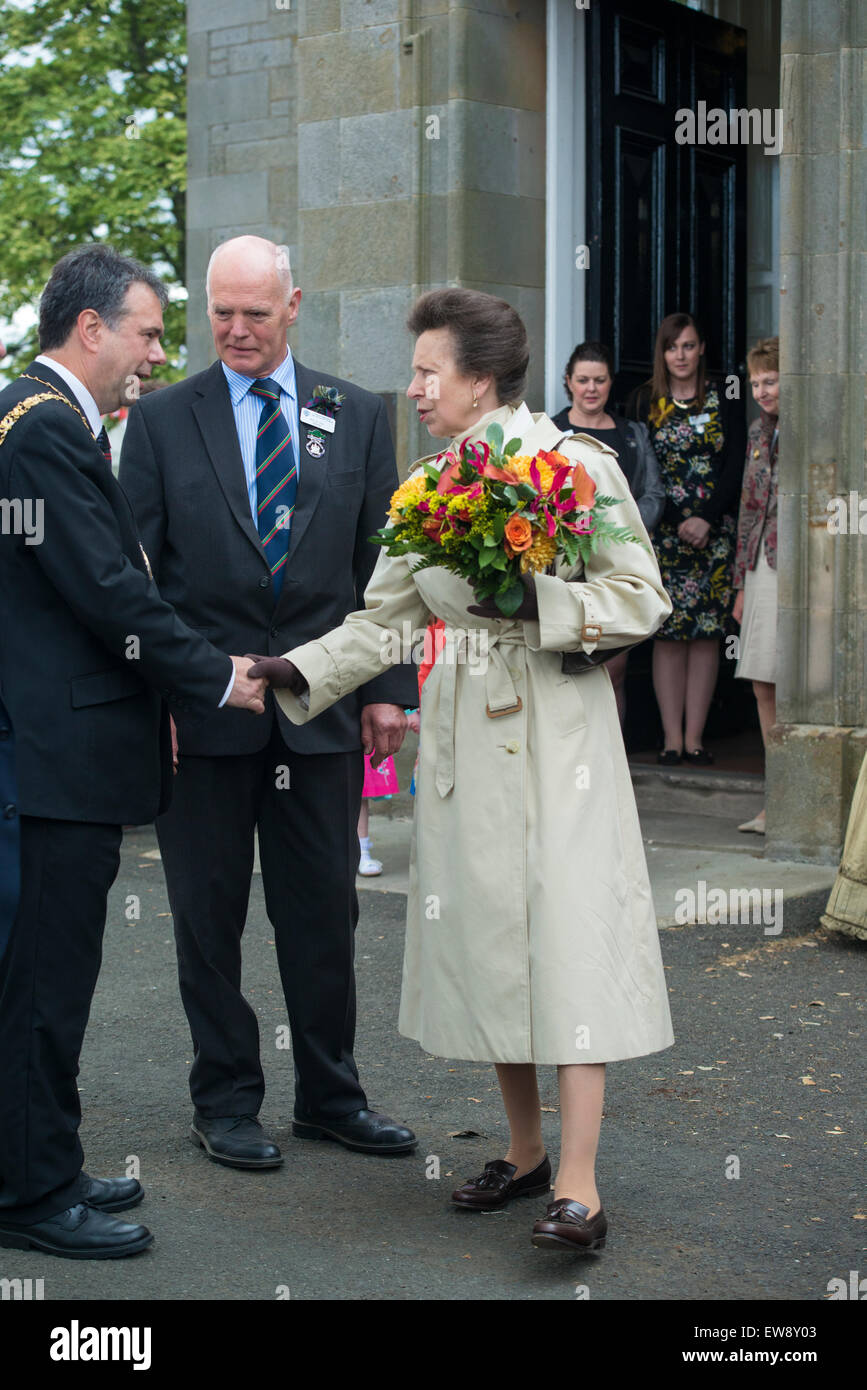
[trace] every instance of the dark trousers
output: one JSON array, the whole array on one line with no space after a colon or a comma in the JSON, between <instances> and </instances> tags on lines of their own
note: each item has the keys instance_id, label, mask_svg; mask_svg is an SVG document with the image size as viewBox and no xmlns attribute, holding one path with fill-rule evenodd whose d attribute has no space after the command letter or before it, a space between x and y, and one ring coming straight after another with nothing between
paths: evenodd
<instances>
[{"instance_id":1,"label":"dark trousers","mask_svg":"<svg viewBox=\"0 0 867 1390\"><path fill-rule=\"evenodd\" d=\"M367 1106L353 1057L355 1026L354 931L359 917L355 878L359 854L357 826L363 780L362 753L299 755L286 748L276 723L269 745L258 754L222 757L181 757L170 810L156 821L178 950L180 992L191 1030L195 1057L189 1079L195 1109L205 1117L258 1113L265 1092L256 1015L241 993L241 945L247 912L254 855L254 831L258 828L260 860L267 913L274 930L276 951L291 1031L295 1069L295 1116L337 1117Z\"/></svg>"},{"instance_id":2,"label":"dark trousers","mask_svg":"<svg viewBox=\"0 0 867 1390\"><path fill-rule=\"evenodd\" d=\"M21 817L21 896L7 949L0 964L0 1223L27 1224L46 1219L80 1201L83 1154L78 1135L81 1114L77 1083L79 1057L101 961L107 894L117 874L122 831L118 826Z\"/></svg>"}]
</instances>

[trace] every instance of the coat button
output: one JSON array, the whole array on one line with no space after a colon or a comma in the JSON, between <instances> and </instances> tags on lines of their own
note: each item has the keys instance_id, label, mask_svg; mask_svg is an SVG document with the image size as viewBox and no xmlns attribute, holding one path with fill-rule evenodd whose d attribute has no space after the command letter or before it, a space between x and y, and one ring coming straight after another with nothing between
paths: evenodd
<instances>
[{"instance_id":1,"label":"coat button","mask_svg":"<svg viewBox=\"0 0 867 1390\"><path fill-rule=\"evenodd\" d=\"M3 815L5 819L10 820L14 818L18 809L15 804L10 803L3 807Z\"/></svg>"},{"instance_id":2,"label":"coat button","mask_svg":"<svg viewBox=\"0 0 867 1390\"><path fill-rule=\"evenodd\" d=\"M261 577L258 582L259 587L263 589L269 587L270 581L269 577Z\"/></svg>"},{"instance_id":3,"label":"coat button","mask_svg":"<svg viewBox=\"0 0 867 1390\"><path fill-rule=\"evenodd\" d=\"M507 752L514 754L520 751L520 745L519 741L513 739L506 742L505 747Z\"/></svg>"},{"instance_id":4,"label":"coat button","mask_svg":"<svg viewBox=\"0 0 867 1390\"><path fill-rule=\"evenodd\" d=\"M270 636L276 638L279 634L279 629L275 627L270 629Z\"/></svg>"}]
</instances>

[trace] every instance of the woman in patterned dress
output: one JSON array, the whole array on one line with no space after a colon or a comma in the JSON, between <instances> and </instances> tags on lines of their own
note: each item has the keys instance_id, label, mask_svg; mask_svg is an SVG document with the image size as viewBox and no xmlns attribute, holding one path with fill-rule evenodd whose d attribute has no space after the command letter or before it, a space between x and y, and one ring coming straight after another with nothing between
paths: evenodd
<instances>
[{"instance_id":1,"label":"woman in patterned dress","mask_svg":"<svg viewBox=\"0 0 867 1390\"><path fill-rule=\"evenodd\" d=\"M666 489L666 508L653 536L663 581L674 610L654 638L653 681L664 729L664 743L658 761L669 766L684 761L697 765L712 763L713 757L703 746L704 728L718 673L720 642L732 604L731 570L735 535L735 514L741 486L745 441L741 402L728 400L722 386L706 379L705 344L693 317L677 312L663 319L656 337L653 377L632 397L632 414L646 422Z\"/></svg>"}]
</instances>

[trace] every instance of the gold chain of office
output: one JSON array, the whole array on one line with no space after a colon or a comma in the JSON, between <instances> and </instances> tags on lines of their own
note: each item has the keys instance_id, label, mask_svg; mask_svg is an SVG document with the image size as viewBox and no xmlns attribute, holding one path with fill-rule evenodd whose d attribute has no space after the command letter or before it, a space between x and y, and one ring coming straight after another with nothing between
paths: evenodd
<instances>
[{"instance_id":1,"label":"gold chain of office","mask_svg":"<svg viewBox=\"0 0 867 1390\"><path fill-rule=\"evenodd\" d=\"M64 395L52 389L50 384L40 378L27 374L22 374L21 379L33 380L49 388L46 392L38 393L25 398L14 406L0 422L0 447L13 425L39 403L51 400L60 401L76 412L84 423L90 437L94 438L89 422L83 412ZM148 577L154 579L149 559L140 538L138 544L145 564Z\"/></svg>"},{"instance_id":2,"label":"gold chain of office","mask_svg":"<svg viewBox=\"0 0 867 1390\"><path fill-rule=\"evenodd\" d=\"M46 383L43 379L27 374L23 374L19 379L33 380L48 388L45 392L35 394L25 398L14 406L0 422L0 446L2 444L13 425L39 403L54 400L62 402L77 413L87 428L89 435L93 438L92 430L83 412L64 395L52 388L51 383Z\"/></svg>"}]
</instances>

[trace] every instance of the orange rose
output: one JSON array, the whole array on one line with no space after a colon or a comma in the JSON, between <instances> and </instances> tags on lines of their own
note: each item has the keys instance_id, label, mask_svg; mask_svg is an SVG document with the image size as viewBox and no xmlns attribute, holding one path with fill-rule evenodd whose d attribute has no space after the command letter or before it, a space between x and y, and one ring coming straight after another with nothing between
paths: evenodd
<instances>
[{"instance_id":1,"label":"orange rose","mask_svg":"<svg viewBox=\"0 0 867 1390\"><path fill-rule=\"evenodd\" d=\"M533 541L533 529L528 519L516 513L511 516L506 524L504 531L504 536L510 547L512 554L517 554L529 549Z\"/></svg>"},{"instance_id":2,"label":"orange rose","mask_svg":"<svg viewBox=\"0 0 867 1390\"><path fill-rule=\"evenodd\" d=\"M571 480L578 508L582 510L590 510L594 504L596 489L596 485L580 462L577 462L573 467Z\"/></svg>"}]
</instances>

